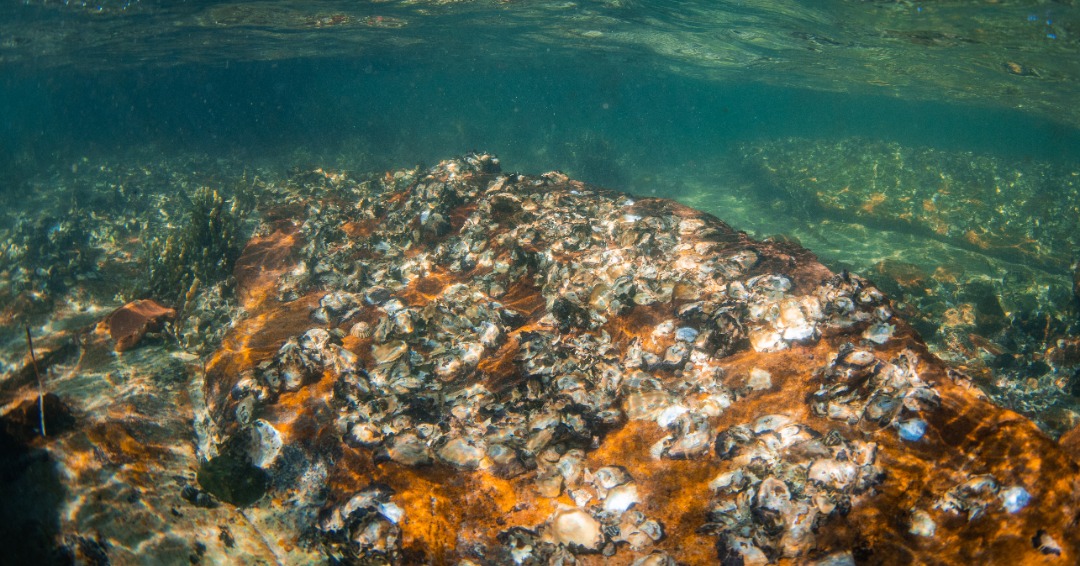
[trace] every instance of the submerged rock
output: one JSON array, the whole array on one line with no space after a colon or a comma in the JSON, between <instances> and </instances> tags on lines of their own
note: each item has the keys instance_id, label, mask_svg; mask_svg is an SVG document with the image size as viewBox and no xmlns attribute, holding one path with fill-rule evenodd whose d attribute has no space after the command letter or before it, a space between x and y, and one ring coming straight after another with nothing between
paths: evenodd
<instances>
[{"instance_id":1,"label":"submerged rock","mask_svg":"<svg viewBox=\"0 0 1080 566\"><path fill-rule=\"evenodd\" d=\"M129 303L112 312L98 327L112 339L116 352L122 352L134 348L147 332L159 330L163 324L174 319L176 315L175 309L166 307L152 300L138 300Z\"/></svg>"},{"instance_id":2,"label":"submerged rock","mask_svg":"<svg viewBox=\"0 0 1080 566\"><path fill-rule=\"evenodd\" d=\"M1071 524L1080 501L1076 463L1026 419L991 405L931 354L881 291L857 275L832 273L796 244L754 241L712 217L665 199L640 199L578 183L557 172L537 177L502 173L491 155L473 154L432 168L348 187L353 201L328 207L293 202L272 229L289 235L273 260L280 278L238 277L248 316L232 330L208 367L204 392L211 433L225 459L247 449L244 465L267 476L262 488L237 498L248 516L290 546L313 540L320 553L348 562L533 562L612 559L622 563L646 563L658 557L689 563L780 560L897 563L1036 559L1052 548L1065 564L1078 558ZM265 246L265 236L240 257L243 266Z\"/></svg>"},{"instance_id":3,"label":"submerged rock","mask_svg":"<svg viewBox=\"0 0 1080 566\"><path fill-rule=\"evenodd\" d=\"M197 481L204 491L223 501L241 507L246 507L258 501L265 493L268 487L268 474L258 466L246 452L239 446L240 442L234 442L232 446L227 447L221 454L203 463L198 470ZM250 440L244 439L244 444Z\"/></svg>"},{"instance_id":4,"label":"submerged rock","mask_svg":"<svg viewBox=\"0 0 1080 566\"><path fill-rule=\"evenodd\" d=\"M78 425L35 435L37 384L28 358L0 382L7 423L20 416L23 447L3 473L11 492L33 500L49 541L120 564L166 556L224 564L244 555L265 563L579 563L652 564L741 562L852 563L1075 561L1076 464L1028 421L985 402L964 375L947 369L926 349L885 293L857 275L831 273L795 243L756 242L709 216L663 199L641 199L584 185L555 172L537 177L501 173L492 156L470 155L435 167L360 179L319 170L263 186L275 196L234 270L235 285L200 286L185 308L183 336L200 337L217 352L203 359L159 341L115 356L108 335L50 327L35 341L48 404L51 391L69 405ZM1045 356L1048 363L1071 368L1080 349L1066 339ZM46 467L56 480L36 491L22 488ZM108 310L82 314L82 327Z\"/></svg>"}]
</instances>

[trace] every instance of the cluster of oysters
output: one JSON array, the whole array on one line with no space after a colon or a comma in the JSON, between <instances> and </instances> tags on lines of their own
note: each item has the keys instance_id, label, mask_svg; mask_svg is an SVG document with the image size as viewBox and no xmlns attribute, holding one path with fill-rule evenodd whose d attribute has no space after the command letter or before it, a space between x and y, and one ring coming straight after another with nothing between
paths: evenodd
<instances>
[{"instance_id":1,"label":"cluster of oysters","mask_svg":"<svg viewBox=\"0 0 1080 566\"><path fill-rule=\"evenodd\" d=\"M832 274L796 245L756 242L703 213L662 199L640 199L574 182L558 172L535 177L502 173L492 155L473 154L432 167L346 188L355 198L289 202L246 249L237 274L249 317L237 324L208 368L205 458L214 459L224 446L245 446L248 465L265 473L272 496L255 505L276 516L299 545L350 563L390 563L531 564L606 561L635 564L711 561L752 564L789 559L832 563L901 562L924 556L979 559L965 533L992 534L996 555L1075 559L1078 545L1068 532L1079 516L1077 481L1046 474L1049 461L1075 473L1076 465L1028 422L984 402L959 373L947 373L871 283L851 273ZM995 478L976 514L959 502L968 481ZM325 185L338 189L349 180L325 173ZM1008 449L1010 463L992 455Z\"/></svg>"}]
</instances>

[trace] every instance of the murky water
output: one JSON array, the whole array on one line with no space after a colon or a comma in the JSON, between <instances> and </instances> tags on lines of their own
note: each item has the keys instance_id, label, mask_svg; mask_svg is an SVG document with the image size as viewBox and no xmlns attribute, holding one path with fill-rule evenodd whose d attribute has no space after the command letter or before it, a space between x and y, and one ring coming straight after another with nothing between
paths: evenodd
<instances>
[{"instance_id":1,"label":"murky water","mask_svg":"<svg viewBox=\"0 0 1080 566\"><path fill-rule=\"evenodd\" d=\"M66 2L26 0L0 6L0 270L1 369L9 376L23 363L26 326L38 337L88 324L127 300L147 297L152 250L183 222L198 187L217 189L245 219L236 228L244 237L255 224L257 203L282 196L264 187L299 171L334 170L357 178L481 150L498 154L504 170L534 173L557 170L591 183L640 195L674 197L758 238L797 241L817 254L828 267L862 273L887 291L937 355L969 375L997 402L1027 415L1055 437L1080 423L1080 298L1073 289L1080 235L1080 10L1068 3L994 2L718 2L566 1L188 2L142 1ZM185 344L204 355L224 330Z\"/></svg>"}]
</instances>

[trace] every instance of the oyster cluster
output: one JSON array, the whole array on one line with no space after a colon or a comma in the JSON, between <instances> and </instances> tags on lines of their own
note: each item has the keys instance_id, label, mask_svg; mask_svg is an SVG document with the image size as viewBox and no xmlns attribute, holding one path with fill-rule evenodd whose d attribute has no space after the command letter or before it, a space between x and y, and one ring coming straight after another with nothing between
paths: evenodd
<instances>
[{"instance_id":1,"label":"oyster cluster","mask_svg":"<svg viewBox=\"0 0 1080 566\"><path fill-rule=\"evenodd\" d=\"M557 497L562 487L539 456L549 449L559 458L570 450L588 448L606 431L628 418L655 419L676 432L660 453L675 458L704 455L711 439L706 420L732 401L710 360L724 355L746 335L748 296L781 298L791 282L780 276L745 276L758 260L751 249L712 254L718 245L700 241L716 231L695 217L648 215L630 199L597 199L593 189L555 193L542 190L550 182L567 182L556 174L529 182L506 175L493 182L467 216L454 208L479 198L476 183L454 182L460 171L485 172L495 165L490 156L474 156L464 163L448 163L444 178L422 181L394 213L389 213L369 245L374 256L363 262L368 283L358 292L335 290L322 296L310 319L332 328L315 328L287 341L277 354L232 388L239 410L250 415L250 403L274 402L277 393L296 390L329 372L335 376L334 399L341 434L348 445L373 449L380 457L408 465L442 462L465 469L487 469L504 478L537 469L540 491ZM613 339L608 317L677 300L682 304L675 318L660 322L645 338ZM513 300L536 287L545 304L516 305ZM707 393L694 408L677 401L691 387ZM361 345L359 358L340 345L346 336ZM693 235L696 245L681 242L680 234ZM453 213L460 228L448 234Z\"/></svg>"},{"instance_id":2,"label":"oyster cluster","mask_svg":"<svg viewBox=\"0 0 1080 566\"><path fill-rule=\"evenodd\" d=\"M974 476L949 490L935 502L934 508L966 517L970 521L980 517L989 505L997 503L1008 513L1015 513L1026 507L1031 500L1030 494L1021 486L1012 486L1006 487L1000 486L997 479L991 474Z\"/></svg>"},{"instance_id":3,"label":"oyster cluster","mask_svg":"<svg viewBox=\"0 0 1080 566\"><path fill-rule=\"evenodd\" d=\"M889 362L880 361L870 350L856 348L852 343L845 343L826 367L819 373L820 387L811 397L811 407L816 414L857 426L868 432L895 427L901 439L914 442L920 440L927 429L927 423L919 415L925 410L933 408L940 404L939 395L932 385L920 379L917 369L918 355L908 349Z\"/></svg>"},{"instance_id":4,"label":"oyster cluster","mask_svg":"<svg viewBox=\"0 0 1080 566\"><path fill-rule=\"evenodd\" d=\"M61 290L74 285L76 279L86 279L96 265L98 252L95 240L98 235L87 215L70 211L57 217L46 217L39 215L28 215L12 219L4 218L4 223L0 227L0 263L8 273L4 274L6 292L13 296L22 293L41 293Z\"/></svg>"},{"instance_id":5,"label":"oyster cluster","mask_svg":"<svg viewBox=\"0 0 1080 566\"><path fill-rule=\"evenodd\" d=\"M765 415L752 422L734 426L719 434L716 441L716 454L731 465L708 484L715 494L702 532L717 534L721 559L755 563L805 556L813 546L819 526L833 516L846 514L858 497L872 495L874 486L882 481L884 472L876 463L877 444L847 439L836 429L825 435L784 415Z\"/></svg>"},{"instance_id":6,"label":"oyster cluster","mask_svg":"<svg viewBox=\"0 0 1080 566\"><path fill-rule=\"evenodd\" d=\"M806 242L843 242L843 256L833 252L826 262L848 265L870 275L895 302L897 310L917 329L934 354L968 372L995 403L1028 416L1054 438L1076 427L1080 420L1080 357L1075 354L1080 325L1076 263L1080 189L1075 167L1045 160L1014 159L854 138L826 142L793 138L745 144L741 149L747 166L763 175L783 196L793 215L810 209L813 220L793 233ZM887 325L867 330L876 336L887 337Z\"/></svg>"},{"instance_id":7,"label":"oyster cluster","mask_svg":"<svg viewBox=\"0 0 1080 566\"><path fill-rule=\"evenodd\" d=\"M404 514L403 509L393 501L394 490L385 484L371 484L339 505L326 508L319 516L317 527L323 538L323 544L333 549L347 560L355 560L363 557L384 559L388 561L399 561L401 532L399 524Z\"/></svg>"},{"instance_id":8,"label":"oyster cluster","mask_svg":"<svg viewBox=\"0 0 1080 566\"><path fill-rule=\"evenodd\" d=\"M544 523L534 528L514 527L499 534L501 546L498 550L503 560L497 563L546 564L559 557L579 553L599 553L604 556L613 556L620 545L640 553L651 551L638 557L635 563L667 564L670 559L663 551L655 550L653 545L664 537L664 527L660 522L649 517L641 510L644 496L626 469L619 466L605 466L593 471L571 463L559 467L570 475L564 479L574 487L569 491L574 505L559 504Z\"/></svg>"},{"instance_id":9,"label":"oyster cluster","mask_svg":"<svg viewBox=\"0 0 1080 566\"><path fill-rule=\"evenodd\" d=\"M296 249L273 293L249 293L252 323L240 324L227 344L267 343L259 334L271 329L278 342L249 358L224 353L209 370L207 403L219 438L246 438L251 465L267 471L275 489L292 489L297 477L309 478L306 516L319 518L305 528L324 552L349 562L435 560L451 555L463 563L567 563L589 554L643 564L670 564L674 523L680 524L679 541L710 537L720 558L748 563L809 558L851 559L841 543L817 543L819 531L876 497L887 477L878 452L936 441L928 413L942 409L941 369L934 370L882 292L851 273L831 274L795 245L756 242L703 214L670 201L632 197L578 183L557 172L537 177L501 173L493 156L473 154L420 173L397 175L351 187L353 200L314 206L293 231ZM491 496L505 517L493 526L456 509L453 542L435 543L414 525L441 524L442 505ZM683 489L702 491L689 513L672 511L660 479L672 469L709 470L709 479ZM1024 509L1032 494L997 486L991 495L1010 513ZM910 504L911 532L933 537L934 517ZM971 513L969 488L932 509ZM636 435L618 457L604 451L610 436ZM417 495L403 477L446 490ZM451 477L477 487L479 494L445 486ZM511 488L515 504L483 492ZM761 411L770 401L784 408Z\"/></svg>"}]
</instances>

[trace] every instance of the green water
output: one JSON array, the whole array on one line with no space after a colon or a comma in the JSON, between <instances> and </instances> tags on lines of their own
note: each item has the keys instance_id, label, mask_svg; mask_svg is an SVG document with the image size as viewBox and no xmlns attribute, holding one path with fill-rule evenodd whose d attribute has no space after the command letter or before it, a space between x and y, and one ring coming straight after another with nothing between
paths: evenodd
<instances>
[{"instance_id":1,"label":"green water","mask_svg":"<svg viewBox=\"0 0 1080 566\"><path fill-rule=\"evenodd\" d=\"M1030 417L1052 437L1080 426L1080 291L1073 290L1080 235L1080 13L1075 1L533 0L415 0L339 1L8 0L0 4L0 392L3 417L32 386L14 384L25 365L28 333L43 352L70 351L46 362L45 388L74 409L80 428L107 417L118 399L158 426L127 430L139 445L168 448L147 477L160 484L142 493L118 480L120 467L100 452L77 477L57 465L64 454L9 444L0 429L0 544L9 563L66 564L74 548L88 561L128 552L198 564L204 550L254 540L249 518L230 509L227 522L186 533L205 510L180 490L193 485L206 423L191 423L203 403L200 375L239 309L225 281L191 291L190 280L213 269L168 265L185 288L151 280L169 236L215 239L188 223L201 200L237 213L229 234L246 239L268 201L285 201L313 170L356 178L437 162L475 149L499 155L503 170L537 174L551 170L629 193L679 199L759 238L798 240L833 270L849 269L873 278L944 362L968 375L993 401ZM127 301L152 297L154 287L191 300L199 317L176 335L124 353L84 354L72 338ZM223 238L203 248L202 262L217 267L209 250L239 251ZM65 430L50 424L50 442L63 442Z\"/></svg>"},{"instance_id":2,"label":"green water","mask_svg":"<svg viewBox=\"0 0 1080 566\"><path fill-rule=\"evenodd\" d=\"M727 151L732 140L790 135L828 137L856 135L1025 156L1077 159L1077 9L1061 4L938 2L639 2L614 0L605 2L130 2L22 2L5 5L0 25L6 170L21 163L19 155L66 150L75 156L89 145L108 151L148 143L215 151L283 151L304 146L316 155L368 146L393 164L441 157L467 146L488 147L516 168L572 167L561 147L590 136L632 167L655 168L642 154L675 165Z\"/></svg>"},{"instance_id":3,"label":"green water","mask_svg":"<svg viewBox=\"0 0 1080 566\"><path fill-rule=\"evenodd\" d=\"M10 320L48 314L23 312L24 293L63 296L76 272L41 283L31 275L58 261L94 263L70 251L93 241L93 218L120 217L151 232L167 227L189 192L205 183L225 190L252 175L272 176L315 167L360 173L427 164L474 149L497 153L505 169L534 173L557 169L586 181L638 194L672 197L697 206L754 235L798 239L831 266L867 273L892 290L939 354L988 369L987 385L1040 380L1036 392L1051 399L1023 409L1032 414L1050 405L1066 407L1062 423L1045 426L1058 433L1079 418L1072 395L1074 366L1037 364L1059 339L1073 340L1078 322L1070 285L1076 200L1071 188L1080 166L1080 11L1070 3L598 1L594 2L402 1L364 2L27 2L0 6L0 201L4 206L5 270L14 291L2 295ZM948 326L949 311L971 303L968 284L994 292L1005 320L988 328ZM924 288L904 288L886 260L938 275ZM967 339L971 332L988 339L1019 363L988 355ZM1054 332L1015 331L1042 316ZM998 217L1009 219L1000 231L982 232ZM82 218L82 232L73 233L64 218ZM39 255L18 237L45 242ZM965 201L986 214L964 216ZM854 192L846 205L829 193ZM879 215L876 198L895 208Z\"/></svg>"}]
</instances>

